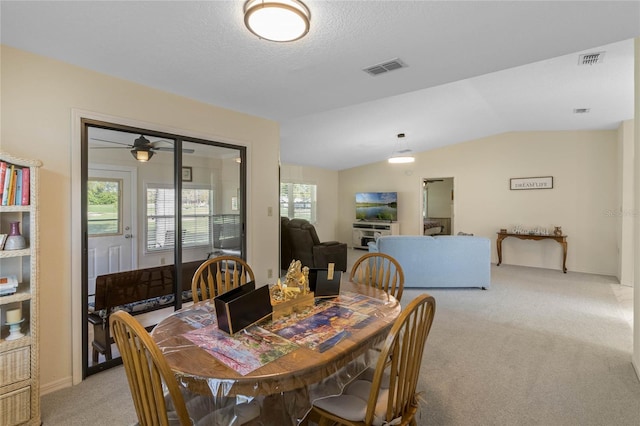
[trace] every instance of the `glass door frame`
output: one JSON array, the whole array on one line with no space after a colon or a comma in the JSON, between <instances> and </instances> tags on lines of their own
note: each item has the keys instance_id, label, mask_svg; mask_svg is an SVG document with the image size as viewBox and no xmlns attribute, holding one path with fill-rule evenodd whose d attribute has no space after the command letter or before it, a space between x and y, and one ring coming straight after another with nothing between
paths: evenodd
<instances>
[{"instance_id":1,"label":"glass door frame","mask_svg":"<svg viewBox=\"0 0 640 426\"><path fill-rule=\"evenodd\" d=\"M80 142L81 178L80 190L81 204L81 251L82 255L81 268L82 355L82 379L94 374L122 363L120 358L109 360L89 367L89 338L88 303L89 299L88 290L88 266L87 191L89 156L89 134L88 129L92 127L145 135L174 140L174 174L173 181L176 194L175 199L175 235L182 235L182 213L181 196L183 185L182 166L183 162L182 155L175 155L182 152L183 142L196 143L237 150L239 154L239 184L240 193L238 198L241 225L240 230L240 257L246 260L247 247L246 238L247 205L246 201L247 185L247 147L245 146L186 136L137 127L108 122L89 118L81 118ZM182 238L174 238L174 253L175 277L174 310L182 308L182 292L186 284L182 282Z\"/></svg>"}]
</instances>

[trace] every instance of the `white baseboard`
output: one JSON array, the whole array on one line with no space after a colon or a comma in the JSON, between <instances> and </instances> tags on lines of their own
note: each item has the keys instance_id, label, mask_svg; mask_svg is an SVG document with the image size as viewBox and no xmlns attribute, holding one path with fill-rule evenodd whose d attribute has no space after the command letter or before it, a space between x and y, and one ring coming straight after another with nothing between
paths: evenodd
<instances>
[{"instance_id":1,"label":"white baseboard","mask_svg":"<svg viewBox=\"0 0 640 426\"><path fill-rule=\"evenodd\" d=\"M68 376L68 377L52 382L45 384L40 386L40 396L44 395L63 389L73 386L72 376Z\"/></svg>"}]
</instances>

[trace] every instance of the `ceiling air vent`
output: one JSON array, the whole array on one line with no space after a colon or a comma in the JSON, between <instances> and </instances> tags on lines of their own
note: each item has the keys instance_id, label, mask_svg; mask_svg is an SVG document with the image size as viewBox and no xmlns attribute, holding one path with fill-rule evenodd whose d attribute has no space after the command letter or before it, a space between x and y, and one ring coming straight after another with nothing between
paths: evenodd
<instances>
[{"instance_id":1,"label":"ceiling air vent","mask_svg":"<svg viewBox=\"0 0 640 426\"><path fill-rule=\"evenodd\" d=\"M389 61L371 66L362 70L369 74L374 76L405 67L407 67L407 65L397 58L396 58Z\"/></svg>"},{"instance_id":2,"label":"ceiling air vent","mask_svg":"<svg viewBox=\"0 0 640 426\"><path fill-rule=\"evenodd\" d=\"M572 111L576 114L583 114L588 113L590 112L590 108L576 108Z\"/></svg>"},{"instance_id":3,"label":"ceiling air vent","mask_svg":"<svg viewBox=\"0 0 640 426\"><path fill-rule=\"evenodd\" d=\"M583 54L579 55L579 65L592 65L599 64L603 63L603 59L605 54L605 52L594 52L596 53L591 53Z\"/></svg>"}]
</instances>

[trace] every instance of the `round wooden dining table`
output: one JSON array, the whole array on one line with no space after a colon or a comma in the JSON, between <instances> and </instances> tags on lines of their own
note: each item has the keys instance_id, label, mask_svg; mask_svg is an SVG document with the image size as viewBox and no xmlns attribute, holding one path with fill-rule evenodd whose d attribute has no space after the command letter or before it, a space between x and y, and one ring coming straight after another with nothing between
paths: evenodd
<instances>
[{"instance_id":1,"label":"round wooden dining table","mask_svg":"<svg viewBox=\"0 0 640 426\"><path fill-rule=\"evenodd\" d=\"M213 343L202 344L192 333L205 333L196 329L203 326L198 321L202 312L210 312L216 318L212 300L199 302L175 312L160 322L150 333L177 377L189 390L219 398L239 397L273 402L278 400L279 411L287 411L284 416L294 424L298 423L310 409L314 399L339 393L346 384L376 361L374 347L384 340L401 310L400 302L382 290L344 280L341 284L340 295L337 299L317 299L316 304L332 306L338 304L359 318L367 318L352 326L347 326L336 341L322 348L304 343L307 337L313 338L324 331L321 325L318 330L308 330L309 336L280 334L295 343L295 349L272 359L250 371L242 371L240 359L225 359L216 354L216 345L230 345L223 336ZM271 330L277 325L269 318L256 324L260 329ZM305 316L300 314L292 320L294 327L305 322ZM212 333L223 334L214 323ZM282 424L274 420L273 424Z\"/></svg>"}]
</instances>

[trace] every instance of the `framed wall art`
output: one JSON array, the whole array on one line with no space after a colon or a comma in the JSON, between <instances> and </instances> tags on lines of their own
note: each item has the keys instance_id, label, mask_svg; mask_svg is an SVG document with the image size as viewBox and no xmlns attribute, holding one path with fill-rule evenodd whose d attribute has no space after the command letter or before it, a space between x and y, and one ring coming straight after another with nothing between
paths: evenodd
<instances>
[{"instance_id":1,"label":"framed wall art","mask_svg":"<svg viewBox=\"0 0 640 426\"><path fill-rule=\"evenodd\" d=\"M182 181L187 182L192 182L192 167L182 167Z\"/></svg>"},{"instance_id":2,"label":"framed wall art","mask_svg":"<svg viewBox=\"0 0 640 426\"><path fill-rule=\"evenodd\" d=\"M544 189L553 189L553 176L544 176L542 177L510 178L510 190L521 190Z\"/></svg>"}]
</instances>

